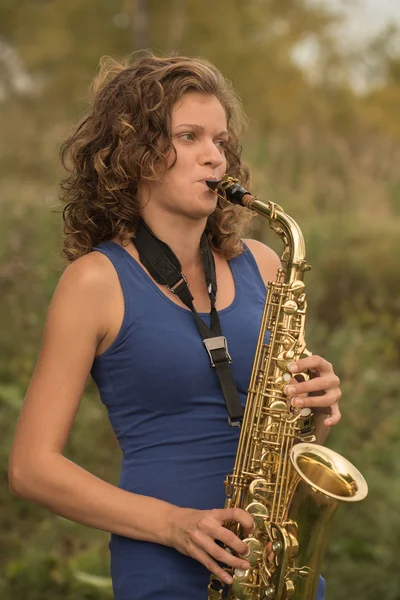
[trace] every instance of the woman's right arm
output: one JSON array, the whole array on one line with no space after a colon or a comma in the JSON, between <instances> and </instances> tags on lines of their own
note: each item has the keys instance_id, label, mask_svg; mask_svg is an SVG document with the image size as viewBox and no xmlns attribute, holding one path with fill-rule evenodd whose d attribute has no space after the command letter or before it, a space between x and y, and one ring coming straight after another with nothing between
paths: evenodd
<instances>
[{"instance_id":1,"label":"woman's right arm","mask_svg":"<svg viewBox=\"0 0 400 600\"><path fill-rule=\"evenodd\" d=\"M223 579L225 574L215 560L243 569L243 560L227 553L213 541L218 538L239 553L245 550L244 543L222 525L226 520L236 520L250 530L253 518L240 509L201 511L177 507L157 499L130 493L100 479L66 458L63 453L92 365L98 345L106 333L111 301L118 282L116 273L108 259L99 253L90 253L68 266L60 279L49 307L39 357L24 402L16 429L9 461L9 484L13 494L38 503L59 515L85 525L135 539L149 541L171 546L203 563L207 568Z\"/></svg>"}]
</instances>

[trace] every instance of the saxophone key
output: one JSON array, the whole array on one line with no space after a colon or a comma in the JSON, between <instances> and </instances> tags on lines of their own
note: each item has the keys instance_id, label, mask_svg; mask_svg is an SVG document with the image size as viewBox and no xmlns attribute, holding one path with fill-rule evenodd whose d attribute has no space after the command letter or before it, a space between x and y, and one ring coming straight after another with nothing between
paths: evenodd
<instances>
[{"instance_id":1,"label":"saxophone key","mask_svg":"<svg viewBox=\"0 0 400 600\"><path fill-rule=\"evenodd\" d=\"M247 553L239 555L250 563L250 565L254 567L257 563L261 561L263 556L263 548L261 543L257 538L252 537L242 540L247 544L248 548Z\"/></svg>"},{"instance_id":2,"label":"saxophone key","mask_svg":"<svg viewBox=\"0 0 400 600\"><path fill-rule=\"evenodd\" d=\"M265 530L265 523L269 518L269 512L266 506L265 506L259 502L251 502L246 508L246 510L253 518L257 531L261 531Z\"/></svg>"},{"instance_id":3,"label":"saxophone key","mask_svg":"<svg viewBox=\"0 0 400 600\"><path fill-rule=\"evenodd\" d=\"M305 287L305 283L300 280L296 280L291 283L289 288L291 293L296 297L298 297L304 293Z\"/></svg>"},{"instance_id":4,"label":"saxophone key","mask_svg":"<svg viewBox=\"0 0 400 600\"><path fill-rule=\"evenodd\" d=\"M252 512L248 510L251 505L253 512L261 512L265 515L266 508L263 503L259 508L257 503L266 502L268 499L270 492L270 484L263 478L255 478L250 484L249 489L249 493L252 503L245 509L252 514Z\"/></svg>"},{"instance_id":5,"label":"saxophone key","mask_svg":"<svg viewBox=\"0 0 400 600\"><path fill-rule=\"evenodd\" d=\"M235 599L240 600L258 600L259 596L259 585L256 570L251 569L245 570L239 569L235 569L231 589Z\"/></svg>"},{"instance_id":6,"label":"saxophone key","mask_svg":"<svg viewBox=\"0 0 400 600\"><path fill-rule=\"evenodd\" d=\"M283 547L282 542L278 540L275 540L272 544L272 549L274 553L275 554L279 554L281 551L282 553Z\"/></svg>"},{"instance_id":7,"label":"saxophone key","mask_svg":"<svg viewBox=\"0 0 400 600\"><path fill-rule=\"evenodd\" d=\"M270 585L266 587L263 600L271 600L275 598L275 593L276 591L274 586L272 585Z\"/></svg>"},{"instance_id":8,"label":"saxophone key","mask_svg":"<svg viewBox=\"0 0 400 600\"><path fill-rule=\"evenodd\" d=\"M292 315L296 313L298 309L298 305L295 301L291 300L287 300L283 305L282 307L283 311L285 314Z\"/></svg>"},{"instance_id":9,"label":"saxophone key","mask_svg":"<svg viewBox=\"0 0 400 600\"><path fill-rule=\"evenodd\" d=\"M292 580L288 579L285 583L285 588L286 594L285 598L292 598L295 592L295 588L294 584Z\"/></svg>"}]
</instances>

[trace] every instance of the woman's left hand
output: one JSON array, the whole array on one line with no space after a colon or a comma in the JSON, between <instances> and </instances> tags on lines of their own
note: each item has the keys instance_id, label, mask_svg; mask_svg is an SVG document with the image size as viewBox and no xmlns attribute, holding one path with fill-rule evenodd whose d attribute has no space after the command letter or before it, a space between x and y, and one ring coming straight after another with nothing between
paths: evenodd
<instances>
[{"instance_id":1,"label":"woman's left hand","mask_svg":"<svg viewBox=\"0 0 400 600\"><path fill-rule=\"evenodd\" d=\"M329 414L324 421L324 425L328 427L335 425L340 421L341 417L339 406L339 401L342 394L340 388L340 379L334 372L331 364L321 357L312 355L294 362L289 365L289 370L293 375L308 371L312 372L312 378L306 381L299 382L294 379L286 386L284 391L295 407L308 407L315 411Z\"/></svg>"}]
</instances>

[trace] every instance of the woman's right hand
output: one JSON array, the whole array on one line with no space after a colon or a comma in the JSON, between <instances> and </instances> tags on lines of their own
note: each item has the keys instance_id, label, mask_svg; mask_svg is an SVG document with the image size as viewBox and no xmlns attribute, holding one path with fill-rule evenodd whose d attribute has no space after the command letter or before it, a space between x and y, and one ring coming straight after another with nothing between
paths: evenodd
<instances>
[{"instance_id":1,"label":"woman's right hand","mask_svg":"<svg viewBox=\"0 0 400 600\"><path fill-rule=\"evenodd\" d=\"M219 565L217 561L222 562L231 567L246 570L251 566L245 559L235 556L217 544L215 540L219 540L238 554L245 554L248 549L247 545L231 531L224 527L225 522L234 521L240 524L246 532L250 533L254 526L253 518L246 512L239 508L200 510L181 508L176 507L172 513L169 523L169 532L167 544L180 552L197 560L201 563L212 573L225 583L232 584L232 578Z\"/></svg>"}]
</instances>

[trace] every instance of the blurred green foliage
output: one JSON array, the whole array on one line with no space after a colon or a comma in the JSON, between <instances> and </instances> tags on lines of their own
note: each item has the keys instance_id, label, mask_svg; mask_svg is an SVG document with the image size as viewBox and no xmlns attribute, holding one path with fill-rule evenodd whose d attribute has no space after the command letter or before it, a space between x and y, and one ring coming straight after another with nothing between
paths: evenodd
<instances>
[{"instance_id":1,"label":"blurred green foliage","mask_svg":"<svg viewBox=\"0 0 400 600\"><path fill-rule=\"evenodd\" d=\"M341 18L319 5L299 0L174 0L141 2L147 13L147 27L138 29L140 3L126 0L70 0L66 3L41 0L3 0L0 6L0 38L15 50L33 84L24 91L5 68L1 70L3 119L0 152L0 405L2 418L0 422L0 597L4 600L99 600L112 598L109 577L108 534L80 526L18 498L11 498L7 491L7 458L16 421L37 356L48 303L64 265L58 255L62 227L57 187L61 173L58 161L58 147L84 109L87 89L102 54L123 57L141 42L160 51L204 56L214 62L235 84L249 116L249 131L243 142L245 159L253 169L253 187L259 196L280 203L300 224L304 232L312 271L308 276L308 347L331 361L342 380L342 423L331 432L326 443L354 462L368 479L369 497L358 505L341 507L336 519L322 572L327 577L327 600L349 598L400 600L400 579L397 556L400 539L400 419L399 396L400 308L398 256L400 225L400 110L400 58L387 50L396 32L392 29L367 45L360 54L345 55L331 30ZM93 383L89 380L67 449L67 457L111 483L117 483L119 451ZM310 38L321 49L311 77L300 68L292 56L297 45ZM377 84L371 72L371 89L358 96L351 85L351 66L370 64L380 73ZM279 250L279 240L258 220L253 234Z\"/></svg>"}]
</instances>

